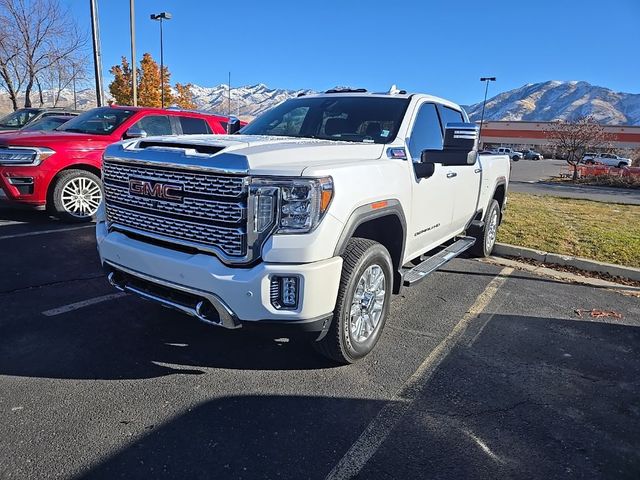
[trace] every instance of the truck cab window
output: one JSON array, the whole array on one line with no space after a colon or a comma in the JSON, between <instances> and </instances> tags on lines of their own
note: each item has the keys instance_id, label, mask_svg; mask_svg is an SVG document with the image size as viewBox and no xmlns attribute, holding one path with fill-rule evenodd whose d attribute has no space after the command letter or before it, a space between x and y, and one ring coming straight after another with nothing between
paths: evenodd
<instances>
[{"instance_id":1,"label":"truck cab window","mask_svg":"<svg viewBox=\"0 0 640 480\"><path fill-rule=\"evenodd\" d=\"M425 103L420 108L417 114L409 140L409 149L411 157L414 162L419 162L421 157L421 152L426 149L442 149L443 145L443 139L439 119L435 105L431 103Z\"/></svg>"}]
</instances>

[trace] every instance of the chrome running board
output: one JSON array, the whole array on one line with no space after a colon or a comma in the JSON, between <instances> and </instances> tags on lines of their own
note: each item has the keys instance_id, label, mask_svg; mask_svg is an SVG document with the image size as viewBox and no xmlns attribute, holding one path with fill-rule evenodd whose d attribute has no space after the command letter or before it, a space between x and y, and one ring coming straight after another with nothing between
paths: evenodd
<instances>
[{"instance_id":1,"label":"chrome running board","mask_svg":"<svg viewBox=\"0 0 640 480\"><path fill-rule=\"evenodd\" d=\"M412 286L419 282L452 259L456 257L473 246L475 243L475 238L471 237L462 237L454 243L432 256L426 259L412 269L406 270L403 276L403 282L404 286Z\"/></svg>"}]
</instances>

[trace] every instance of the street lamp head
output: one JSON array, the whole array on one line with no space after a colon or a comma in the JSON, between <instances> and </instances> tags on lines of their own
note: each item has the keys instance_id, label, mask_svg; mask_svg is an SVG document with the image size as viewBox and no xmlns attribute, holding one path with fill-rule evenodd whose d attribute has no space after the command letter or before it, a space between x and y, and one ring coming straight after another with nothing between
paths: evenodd
<instances>
[{"instance_id":1,"label":"street lamp head","mask_svg":"<svg viewBox=\"0 0 640 480\"><path fill-rule=\"evenodd\" d=\"M172 14L168 12L162 12L158 14L151 14L150 17L151 20L168 20L172 18Z\"/></svg>"},{"instance_id":2,"label":"street lamp head","mask_svg":"<svg viewBox=\"0 0 640 480\"><path fill-rule=\"evenodd\" d=\"M484 82L485 81L489 82L490 81L496 81L496 77L482 77L481 76L480 81Z\"/></svg>"}]
</instances>

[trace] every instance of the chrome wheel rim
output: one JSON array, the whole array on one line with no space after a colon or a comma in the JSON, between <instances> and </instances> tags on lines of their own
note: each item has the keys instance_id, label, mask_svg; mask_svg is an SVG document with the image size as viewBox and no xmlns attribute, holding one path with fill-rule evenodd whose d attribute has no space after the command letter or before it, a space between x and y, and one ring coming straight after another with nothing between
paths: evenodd
<instances>
[{"instance_id":1,"label":"chrome wheel rim","mask_svg":"<svg viewBox=\"0 0 640 480\"><path fill-rule=\"evenodd\" d=\"M383 270L379 265L375 264L368 267L362 274L357 283L351 305L349 327L352 340L359 343L363 342L369 339L378 326L382 317L383 310L385 299L385 275Z\"/></svg>"},{"instance_id":2,"label":"chrome wheel rim","mask_svg":"<svg viewBox=\"0 0 640 480\"><path fill-rule=\"evenodd\" d=\"M486 251L489 252L491 251L495 243L497 234L498 218L498 213L495 209L491 215L487 228L487 232L485 242Z\"/></svg>"},{"instance_id":3,"label":"chrome wheel rim","mask_svg":"<svg viewBox=\"0 0 640 480\"><path fill-rule=\"evenodd\" d=\"M84 218L93 216L97 211L102 199L102 192L100 187L97 182L87 177L77 177L68 181L62 188L61 197L62 206L67 213L78 218Z\"/></svg>"}]
</instances>

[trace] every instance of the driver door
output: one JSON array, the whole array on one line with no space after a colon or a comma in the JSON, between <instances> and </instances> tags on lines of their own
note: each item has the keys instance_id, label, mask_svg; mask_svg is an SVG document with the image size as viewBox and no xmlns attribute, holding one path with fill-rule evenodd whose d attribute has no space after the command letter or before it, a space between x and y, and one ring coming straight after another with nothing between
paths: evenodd
<instances>
[{"instance_id":1,"label":"driver door","mask_svg":"<svg viewBox=\"0 0 640 480\"><path fill-rule=\"evenodd\" d=\"M451 224L454 203L453 190L448 186L447 174L448 170L440 164L436 164L433 175L427 178L418 178L413 168L411 169L412 177L412 202L410 220L410 224L408 228L407 253L411 256L417 256L435 247L448 239L453 235ZM407 142L410 156L413 163L420 163L422 151L426 149L442 149L443 143L443 135L436 104L425 102L418 107L409 138Z\"/></svg>"}]
</instances>

